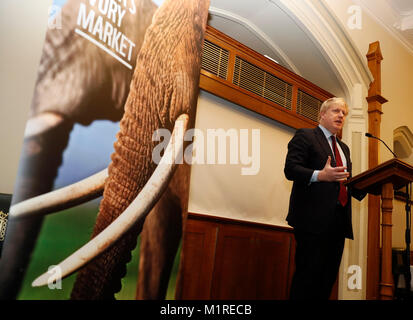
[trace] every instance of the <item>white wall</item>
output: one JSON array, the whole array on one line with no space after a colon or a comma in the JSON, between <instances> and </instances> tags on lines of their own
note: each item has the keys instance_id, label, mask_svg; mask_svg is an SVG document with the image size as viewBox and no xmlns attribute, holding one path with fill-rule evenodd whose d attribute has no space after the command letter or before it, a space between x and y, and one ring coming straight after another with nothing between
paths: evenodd
<instances>
[{"instance_id":1,"label":"white wall","mask_svg":"<svg viewBox=\"0 0 413 320\"><path fill-rule=\"evenodd\" d=\"M0 123L0 193L12 193L16 176L25 126L31 101L47 25L48 9L53 0L0 0L0 7Z\"/></svg>"},{"instance_id":2,"label":"white wall","mask_svg":"<svg viewBox=\"0 0 413 320\"><path fill-rule=\"evenodd\" d=\"M288 209L288 204L292 183L286 180L283 171L288 142L296 131L292 129L211 94L202 91L199 98L198 103L195 127L203 132L203 137L207 137L207 129L223 128L227 133L229 129L234 128L240 137L240 129L248 129L249 145L249 155L252 156L252 129L258 129L260 133L259 151L259 171L254 175L242 175L242 167L249 168L249 165L229 164L229 137L227 141L227 164L193 164L191 174L189 211L197 213L276 225L287 226L285 219ZM205 145L205 155L212 150L206 150L207 142Z\"/></svg>"}]
</instances>

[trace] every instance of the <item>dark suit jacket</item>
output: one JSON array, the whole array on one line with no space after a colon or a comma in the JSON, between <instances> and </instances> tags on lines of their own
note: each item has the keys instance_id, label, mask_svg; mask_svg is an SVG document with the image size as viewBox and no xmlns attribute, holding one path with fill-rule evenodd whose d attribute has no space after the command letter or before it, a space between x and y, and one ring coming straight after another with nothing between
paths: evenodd
<instances>
[{"instance_id":1,"label":"dark suit jacket","mask_svg":"<svg viewBox=\"0 0 413 320\"><path fill-rule=\"evenodd\" d=\"M339 187L339 182L314 182L310 184L310 180L314 170L322 170L326 163L328 156L331 156L331 165L336 166L335 161L329 144L321 128L317 127L313 129L299 129L291 140L288 145L288 152L284 170L286 178L294 182L290 198L289 209L287 220L289 224L296 229L318 234L332 232L334 226L340 223L344 231L345 237L353 239L352 223L351 218L351 202L352 190L348 189L348 202L344 209L344 217L340 217L340 221L338 223L336 209L338 201ZM347 145L338 139L336 139L345 155L347 162L347 171L351 174L352 168L349 149ZM355 198L360 200L365 196L356 192Z\"/></svg>"}]
</instances>

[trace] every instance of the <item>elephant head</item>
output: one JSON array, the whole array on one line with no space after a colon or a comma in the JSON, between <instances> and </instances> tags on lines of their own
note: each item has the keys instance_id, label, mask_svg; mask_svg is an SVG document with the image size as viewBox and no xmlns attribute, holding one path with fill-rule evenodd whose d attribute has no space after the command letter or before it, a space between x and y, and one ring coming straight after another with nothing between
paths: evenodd
<instances>
[{"instance_id":1,"label":"elephant head","mask_svg":"<svg viewBox=\"0 0 413 320\"><path fill-rule=\"evenodd\" d=\"M68 0L63 6L60 13L62 28L48 29L42 55L30 113L31 120L46 113L50 113L71 121L75 123L86 125L97 119L105 119L115 121L119 121L123 115L125 102L128 95L130 83L138 54L142 45L146 31L151 22L154 13L158 7L150 0L143 0L123 1L128 6L119 5L119 11L122 11L122 20L111 24L112 32L102 21L102 26L98 28L100 21L108 20L112 21L99 10L105 10L108 15L112 1L90 1ZM124 34L133 44L130 49L130 54L123 59L129 63L128 68L84 36L86 32L92 36L102 40L107 48L120 48L120 34ZM115 52L116 56L122 57L120 53ZM129 50L125 50L122 54L129 53Z\"/></svg>"},{"instance_id":2,"label":"elephant head","mask_svg":"<svg viewBox=\"0 0 413 320\"><path fill-rule=\"evenodd\" d=\"M179 0L166 0L156 12L150 26L147 30L136 64L125 106L125 112L120 123L120 128L108 172L108 176L104 184L104 191L91 242L81 249L80 258L76 253L59 265L65 270L63 275L68 275L88 263L79 273L72 294L72 299L110 299L120 288L120 278L125 274L125 264L130 258L130 251L135 247L137 234L142 229L143 219L139 213L137 219L135 206L142 207L144 217L160 196L162 190L154 191L153 185L164 189L172 176L171 171L167 170L162 183L157 179L165 169L164 165L156 165L152 160L152 153L155 143L152 139L153 133L160 128L172 130L178 118L188 122L193 127L198 91L201 51L208 13L209 1ZM111 230L116 229L123 224L126 232L121 235L117 230L114 237ZM92 259L90 262L82 260L84 251ZM41 276L34 284L47 284ZM149 204L141 204L142 199L150 198ZM16 205L11 209L11 214L17 214ZM150 187L141 191L146 183ZM164 156L171 152L168 148ZM134 217L131 221L129 215Z\"/></svg>"}]
</instances>

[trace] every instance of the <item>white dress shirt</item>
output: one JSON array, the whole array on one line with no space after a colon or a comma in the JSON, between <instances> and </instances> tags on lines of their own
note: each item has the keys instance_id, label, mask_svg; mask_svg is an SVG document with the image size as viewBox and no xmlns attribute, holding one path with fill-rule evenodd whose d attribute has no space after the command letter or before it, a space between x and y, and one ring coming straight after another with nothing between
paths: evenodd
<instances>
[{"instance_id":1,"label":"white dress shirt","mask_svg":"<svg viewBox=\"0 0 413 320\"><path fill-rule=\"evenodd\" d=\"M325 136L329 144L332 151L333 157L335 157L335 155L332 144L332 140L331 137L334 136L331 132L320 124L319 123L319 128L321 129ZM347 167L347 161L343 151L342 150L340 145L337 141L336 144L342 160L343 166ZM310 183L314 182L318 182L318 175L320 171L321 170L314 170L314 171L310 180Z\"/></svg>"}]
</instances>

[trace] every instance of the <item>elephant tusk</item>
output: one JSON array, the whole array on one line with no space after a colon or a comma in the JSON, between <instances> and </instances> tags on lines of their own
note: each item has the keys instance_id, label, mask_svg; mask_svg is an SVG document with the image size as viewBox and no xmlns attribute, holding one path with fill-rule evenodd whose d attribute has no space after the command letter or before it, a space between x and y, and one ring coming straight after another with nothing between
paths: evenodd
<instances>
[{"instance_id":1,"label":"elephant tusk","mask_svg":"<svg viewBox=\"0 0 413 320\"><path fill-rule=\"evenodd\" d=\"M189 116L184 113L176 120L174 130L170 140L162 158L152 175L138 195L123 213L117 218L105 229L86 244L56 266L50 271L43 274L33 281L32 286L37 287L56 282L69 275L75 272L91 260L100 254L108 248L136 223L144 219L158 200L168 185L176 167L177 162L175 157L180 154L183 149L183 137L178 136L180 130L176 130L178 124L183 126L184 132L187 127Z\"/></svg>"},{"instance_id":2,"label":"elephant tusk","mask_svg":"<svg viewBox=\"0 0 413 320\"><path fill-rule=\"evenodd\" d=\"M108 170L107 168L85 179L73 184L51 192L28 199L11 206L9 213L11 218L16 219L25 218L35 216L44 215L70 208L96 198L102 195L106 178L108 177Z\"/></svg>"},{"instance_id":3,"label":"elephant tusk","mask_svg":"<svg viewBox=\"0 0 413 320\"><path fill-rule=\"evenodd\" d=\"M56 127L64 121L64 119L61 115L51 112L44 112L28 120L26 126L24 134L24 138L26 139L36 135L39 135L51 129Z\"/></svg>"}]
</instances>

